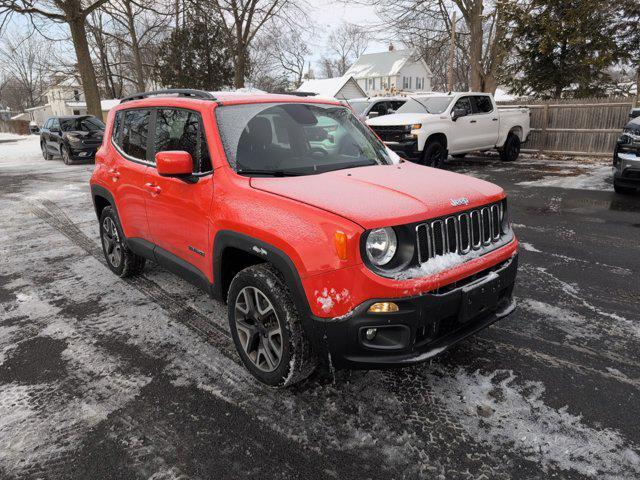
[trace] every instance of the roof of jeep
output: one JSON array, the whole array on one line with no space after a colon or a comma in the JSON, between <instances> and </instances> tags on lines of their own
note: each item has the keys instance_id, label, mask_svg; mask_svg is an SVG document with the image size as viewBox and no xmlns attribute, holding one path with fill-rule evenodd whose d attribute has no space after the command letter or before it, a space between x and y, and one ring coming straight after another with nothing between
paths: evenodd
<instances>
[{"instance_id":1,"label":"roof of jeep","mask_svg":"<svg viewBox=\"0 0 640 480\"><path fill-rule=\"evenodd\" d=\"M303 97L295 95L260 93L245 93L221 91L223 92L210 92L216 99L206 99L191 97L168 95L154 95L140 99L129 100L118 105L117 109L148 105L151 106L161 106L164 99L171 106L178 104L205 103L223 105L234 105L258 103L276 103L280 102L295 103L306 103L329 104L340 105L339 101L335 99L322 98L316 97Z\"/></svg>"}]
</instances>

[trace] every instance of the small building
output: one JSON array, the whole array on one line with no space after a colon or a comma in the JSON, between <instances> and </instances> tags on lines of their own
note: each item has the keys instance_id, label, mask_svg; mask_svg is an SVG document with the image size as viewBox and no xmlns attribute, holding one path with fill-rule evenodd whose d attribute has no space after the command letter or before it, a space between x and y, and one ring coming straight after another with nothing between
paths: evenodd
<instances>
[{"instance_id":1,"label":"small building","mask_svg":"<svg viewBox=\"0 0 640 480\"><path fill-rule=\"evenodd\" d=\"M358 84L353 77L346 75L342 77L319 79L313 79L307 80L295 91L301 94L307 94L316 95L322 97L335 98L339 100L349 100L355 98L360 98L366 96L365 92Z\"/></svg>"},{"instance_id":2,"label":"small building","mask_svg":"<svg viewBox=\"0 0 640 480\"><path fill-rule=\"evenodd\" d=\"M344 75L353 77L367 96L390 94L394 94L398 92L420 92L431 91L431 80L433 75L424 60L419 56L415 50L396 50L391 44L388 51L361 55Z\"/></svg>"},{"instance_id":3,"label":"small building","mask_svg":"<svg viewBox=\"0 0 640 480\"><path fill-rule=\"evenodd\" d=\"M67 78L57 83L46 90L45 95L48 104L36 108L48 109L46 112L46 117L52 116L83 115L87 115L87 108L82 87L74 78ZM104 119L110 109L119 103L118 99L101 100L101 107ZM41 125L41 121L33 119L39 125Z\"/></svg>"}]
</instances>

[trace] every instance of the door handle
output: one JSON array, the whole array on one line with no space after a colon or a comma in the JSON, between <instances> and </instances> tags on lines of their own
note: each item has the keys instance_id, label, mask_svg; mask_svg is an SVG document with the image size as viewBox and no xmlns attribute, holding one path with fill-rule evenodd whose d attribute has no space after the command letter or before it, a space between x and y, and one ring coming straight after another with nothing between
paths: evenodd
<instances>
[{"instance_id":1,"label":"door handle","mask_svg":"<svg viewBox=\"0 0 640 480\"><path fill-rule=\"evenodd\" d=\"M498 121L498 118L493 118L492 121Z\"/></svg>"},{"instance_id":2,"label":"door handle","mask_svg":"<svg viewBox=\"0 0 640 480\"><path fill-rule=\"evenodd\" d=\"M146 183L145 186L153 195L157 195L161 193L161 189L159 186L152 183Z\"/></svg>"},{"instance_id":3,"label":"door handle","mask_svg":"<svg viewBox=\"0 0 640 480\"><path fill-rule=\"evenodd\" d=\"M475 123L478 121L474 120L470 120L470 123Z\"/></svg>"}]
</instances>

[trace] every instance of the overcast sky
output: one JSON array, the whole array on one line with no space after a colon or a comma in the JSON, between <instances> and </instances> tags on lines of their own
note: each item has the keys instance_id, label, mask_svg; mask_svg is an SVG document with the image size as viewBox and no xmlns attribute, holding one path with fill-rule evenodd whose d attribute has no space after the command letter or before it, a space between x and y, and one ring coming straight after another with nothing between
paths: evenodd
<instances>
[{"instance_id":1,"label":"overcast sky","mask_svg":"<svg viewBox=\"0 0 640 480\"><path fill-rule=\"evenodd\" d=\"M321 31L313 46L314 53L312 63L316 63L323 54L327 37L332 28L339 26L343 22L352 23L360 25L364 25L379 21L372 6L360 6L346 5L342 2L333 0L307 0L312 9L309 13L309 17L319 25ZM381 42L371 37L367 52L370 53L386 50L387 46L387 42Z\"/></svg>"}]
</instances>

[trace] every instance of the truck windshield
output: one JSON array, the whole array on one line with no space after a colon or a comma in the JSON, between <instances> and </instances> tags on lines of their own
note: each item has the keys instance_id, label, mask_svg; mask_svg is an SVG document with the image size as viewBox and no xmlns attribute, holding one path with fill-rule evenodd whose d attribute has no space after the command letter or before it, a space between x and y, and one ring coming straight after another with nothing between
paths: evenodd
<instances>
[{"instance_id":1,"label":"truck windshield","mask_svg":"<svg viewBox=\"0 0 640 480\"><path fill-rule=\"evenodd\" d=\"M272 176L305 175L321 173L329 171L371 165L393 163L384 145L371 131L359 122L348 108L332 105L317 105L297 103L270 104L223 105L216 109L218 127L229 165L239 173L249 175Z\"/></svg>"},{"instance_id":2,"label":"truck windshield","mask_svg":"<svg viewBox=\"0 0 640 480\"><path fill-rule=\"evenodd\" d=\"M395 113L424 113L439 114L444 112L452 101L451 97L437 97L418 97L416 98L410 97L405 104L398 109Z\"/></svg>"}]
</instances>

